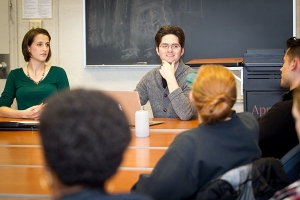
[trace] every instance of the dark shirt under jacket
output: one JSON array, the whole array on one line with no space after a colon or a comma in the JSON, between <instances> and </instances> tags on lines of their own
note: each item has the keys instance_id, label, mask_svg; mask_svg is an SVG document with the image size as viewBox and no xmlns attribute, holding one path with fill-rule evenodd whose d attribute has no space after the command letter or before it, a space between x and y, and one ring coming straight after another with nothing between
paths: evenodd
<instances>
[{"instance_id":1,"label":"dark shirt under jacket","mask_svg":"<svg viewBox=\"0 0 300 200\"><path fill-rule=\"evenodd\" d=\"M280 158L286 154L290 150L299 143L296 132L294 119L292 115L292 91L284 93L282 102L279 102L273 105L269 111L263 116L258 118L259 128L259 145L262 151L262 157L273 157Z\"/></svg>"}]
</instances>

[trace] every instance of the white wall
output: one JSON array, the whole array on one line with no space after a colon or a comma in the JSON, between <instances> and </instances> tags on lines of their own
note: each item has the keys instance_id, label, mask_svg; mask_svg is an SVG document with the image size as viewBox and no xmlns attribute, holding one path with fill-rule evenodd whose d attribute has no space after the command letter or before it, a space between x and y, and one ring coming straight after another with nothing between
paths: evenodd
<instances>
[{"instance_id":1,"label":"white wall","mask_svg":"<svg viewBox=\"0 0 300 200\"><path fill-rule=\"evenodd\" d=\"M300 36L300 0L294 0L296 5L296 7L295 12L297 13L294 13L296 19L295 20L296 31L295 32L297 38L299 38Z\"/></svg>"},{"instance_id":2,"label":"white wall","mask_svg":"<svg viewBox=\"0 0 300 200\"><path fill-rule=\"evenodd\" d=\"M81 87L98 89L117 90L133 90L138 82L146 72L150 70L150 68L123 68L111 67L91 69L84 68L83 23L83 0L52 0L53 18L48 20L43 20L42 27L48 30L52 38L51 43L52 57L48 64L61 66L66 70L70 83L71 88ZM12 0L13 6L13 16L16 15L16 20L10 25L12 26L10 34L12 38L11 45L11 51L12 69L26 65L21 51L21 43L24 35L29 29L29 20L22 20L22 1L18 0ZM243 111L243 104L241 99L235 106L236 111ZM6 80L0 80L0 90L2 90ZM298 3L297 9L299 9L299 5Z\"/></svg>"},{"instance_id":3,"label":"white wall","mask_svg":"<svg viewBox=\"0 0 300 200\"><path fill-rule=\"evenodd\" d=\"M134 90L135 86L145 73L151 69L149 68L107 68L88 69L84 68L83 53L84 55L83 38L83 0L52 0L53 19L42 20L42 27L48 30L52 38L51 43L52 57L48 64L61 66L66 70L69 80L71 88L81 87L98 89L115 90ZM16 8L16 23L11 25L18 28L17 33L17 39L12 41L13 47L11 48L16 48L16 56L11 54L12 56L12 60L16 61L14 65L12 65L12 69L26 65L21 50L21 45L23 37L29 29L29 20L22 19L22 1L18 0L13 0L13 7ZM6 80L0 80L0 89L2 91ZM148 104L147 109L150 109Z\"/></svg>"},{"instance_id":4,"label":"white wall","mask_svg":"<svg viewBox=\"0 0 300 200\"><path fill-rule=\"evenodd\" d=\"M133 90L137 82L149 69L126 69L112 68L90 69L84 69L83 55L84 51L83 44L83 0L52 0L53 6L53 18L49 20L43 20L42 27L48 30L52 38L51 43L51 47L53 55L48 64L62 66L66 71L68 75L71 87L73 88L78 87L89 87L101 89L126 90ZM29 30L28 20L23 20L22 18L21 1L17 1L18 9L18 45L20 48L24 34ZM17 67L25 65L21 51L19 49L18 53L19 63Z\"/></svg>"}]
</instances>

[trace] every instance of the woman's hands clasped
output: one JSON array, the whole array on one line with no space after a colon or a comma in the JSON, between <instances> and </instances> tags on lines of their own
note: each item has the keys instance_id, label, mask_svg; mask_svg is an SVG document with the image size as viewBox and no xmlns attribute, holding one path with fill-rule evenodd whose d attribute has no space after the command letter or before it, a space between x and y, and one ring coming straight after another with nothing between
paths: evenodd
<instances>
[{"instance_id":1,"label":"woman's hands clasped","mask_svg":"<svg viewBox=\"0 0 300 200\"><path fill-rule=\"evenodd\" d=\"M30 107L25 110L24 111L24 118L28 118L38 120L38 119L40 115L43 110L43 109L46 104L42 103L41 104Z\"/></svg>"}]
</instances>

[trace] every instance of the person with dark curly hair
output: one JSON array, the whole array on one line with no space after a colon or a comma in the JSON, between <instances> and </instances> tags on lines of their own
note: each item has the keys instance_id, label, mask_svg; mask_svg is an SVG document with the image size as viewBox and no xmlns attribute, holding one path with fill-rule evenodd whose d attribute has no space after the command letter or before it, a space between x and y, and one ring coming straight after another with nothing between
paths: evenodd
<instances>
[{"instance_id":1,"label":"person with dark curly hair","mask_svg":"<svg viewBox=\"0 0 300 200\"><path fill-rule=\"evenodd\" d=\"M220 65L202 65L192 85L192 90L190 96L191 102L193 102L198 112L198 119L199 123L198 127L178 134L166 152L158 162L150 175L146 174L141 174L138 181L132 188L132 193L147 194L158 200L173 199L194 199L198 191L208 183L231 169L250 163L261 157L261 153L258 143L258 124L255 117L250 113L245 112L241 113L237 113L231 109L236 101L236 84L234 76L230 70Z\"/></svg>"},{"instance_id":2,"label":"person with dark curly hair","mask_svg":"<svg viewBox=\"0 0 300 200\"><path fill-rule=\"evenodd\" d=\"M63 68L55 66L50 66L46 64L50 59L52 54L50 44L51 37L48 31L42 28L36 28L28 31L25 35L22 42L22 51L25 61L28 62L25 66L10 71L3 91L0 98L0 117L19 118L24 118L37 119L43 109L44 105L43 101L48 97L58 91L65 90L65 89L69 90L69 82L65 71ZM11 108L11 106L16 98L18 109Z\"/></svg>"},{"instance_id":3,"label":"person with dark curly hair","mask_svg":"<svg viewBox=\"0 0 300 200\"><path fill-rule=\"evenodd\" d=\"M141 105L145 105L149 100L152 110L154 118L178 118L182 120L188 120L192 118L196 118L197 114L196 108L194 106L189 100L189 94L191 89L190 85L186 83L186 77L189 73L197 71L186 65L185 65L181 57L184 53L185 35L182 29L177 26L168 25L160 28L155 37L156 51L162 62L161 66L151 70L145 75L143 77L137 85L135 89L139 94Z\"/></svg>"},{"instance_id":4,"label":"person with dark curly hair","mask_svg":"<svg viewBox=\"0 0 300 200\"><path fill-rule=\"evenodd\" d=\"M127 194L111 195L106 192L105 187L106 180L115 174L123 158L123 154L131 139L131 134L127 120L124 114L119 108L117 103L111 98L99 91L93 90L76 89L55 94L48 99L40 118L40 128L39 130L44 153L46 177L52 189L54 199L65 200L77 200L107 199L112 200L116 199L145 200L150 199L143 196Z\"/></svg>"}]
</instances>

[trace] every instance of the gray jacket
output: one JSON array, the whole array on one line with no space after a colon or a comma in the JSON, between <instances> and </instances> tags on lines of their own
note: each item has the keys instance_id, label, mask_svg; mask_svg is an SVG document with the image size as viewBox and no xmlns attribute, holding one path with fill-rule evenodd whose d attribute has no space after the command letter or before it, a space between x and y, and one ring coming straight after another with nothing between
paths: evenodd
<instances>
[{"instance_id":1,"label":"gray jacket","mask_svg":"<svg viewBox=\"0 0 300 200\"><path fill-rule=\"evenodd\" d=\"M182 58L175 73L175 76L179 86L176 90L169 94L169 87L163 88L162 77L159 71L159 67L151 70L145 75L137 85L135 90L138 91L141 103L141 105L145 105L149 99L154 118L179 118L182 120L188 120L192 118L197 116L197 112L195 106L190 102L189 97L191 86L186 83L186 77L189 73L197 71L183 63Z\"/></svg>"}]
</instances>

